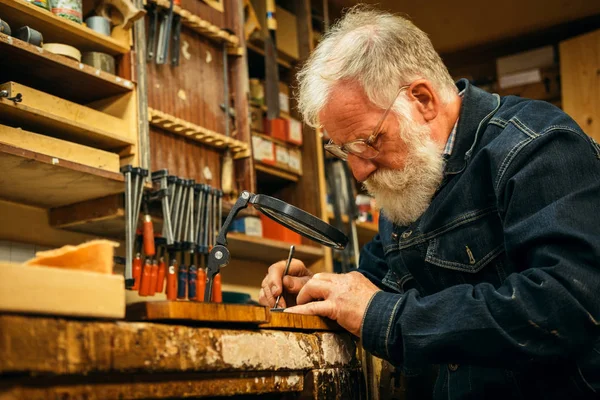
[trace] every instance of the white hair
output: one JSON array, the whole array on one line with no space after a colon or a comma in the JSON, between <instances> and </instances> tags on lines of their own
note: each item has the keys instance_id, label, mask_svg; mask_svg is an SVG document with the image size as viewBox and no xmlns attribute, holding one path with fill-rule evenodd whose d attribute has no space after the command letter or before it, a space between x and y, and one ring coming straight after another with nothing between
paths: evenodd
<instances>
[{"instance_id":1,"label":"white hair","mask_svg":"<svg viewBox=\"0 0 600 400\"><path fill-rule=\"evenodd\" d=\"M420 78L429 80L444 103L448 103L457 92L457 89L447 69L426 34L406 18L360 5L352 8L338 21L330 29L316 48L298 75L298 86L297 97L299 109L306 123L314 127L318 127L318 114L325 106L332 88L341 81L353 81L358 82L371 102L380 108L386 108L393 99L399 87ZM402 99L394 107L394 112L406 115L401 105Z\"/></svg>"}]
</instances>

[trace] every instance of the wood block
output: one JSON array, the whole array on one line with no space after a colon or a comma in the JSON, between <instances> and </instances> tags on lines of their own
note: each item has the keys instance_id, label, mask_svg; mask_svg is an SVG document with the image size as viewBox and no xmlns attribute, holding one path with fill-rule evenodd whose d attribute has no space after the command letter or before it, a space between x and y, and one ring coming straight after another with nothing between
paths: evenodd
<instances>
[{"instance_id":1,"label":"wood block","mask_svg":"<svg viewBox=\"0 0 600 400\"><path fill-rule=\"evenodd\" d=\"M83 270L106 274L112 274L113 270L113 264L114 248L119 246L119 243L106 240L94 240L77 246L67 245L60 248L36 253L36 257L26 262L25 266L36 266L62 268L77 270Z\"/></svg>"},{"instance_id":2,"label":"wood block","mask_svg":"<svg viewBox=\"0 0 600 400\"><path fill-rule=\"evenodd\" d=\"M125 300L124 277L117 275L102 274L93 272L49 267L37 267L6 263L0 263L0 311L34 314L60 315L76 317L124 318L125 313Z\"/></svg>"},{"instance_id":3,"label":"wood block","mask_svg":"<svg viewBox=\"0 0 600 400\"><path fill-rule=\"evenodd\" d=\"M70 142L38 134L24 130L7 126L0 125L0 143L4 143L13 146L22 148L52 157L61 159L88 166L93 168L97 168L112 172L119 173L119 155Z\"/></svg>"},{"instance_id":4,"label":"wood block","mask_svg":"<svg viewBox=\"0 0 600 400\"><path fill-rule=\"evenodd\" d=\"M343 331L345 330L334 321L318 316L297 314L281 312L273 312L269 311L268 316L269 318L269 322L260 325L260 329L279 329L302 330L317 331L315 330L334 331Z\"/></svg>"},{"instance_id":5,"label":"wood block","mask_svg":"<svg viewBox=\"0 0 600 400\"><path fill-rule=\"evenodd\" d=\"M156 301L154 302L144 302L131 304L127 308L127 319L132 320L184 320L192 322L200 321L214 323L240 323L257 324L264 323L268 321L266 308L261 306L214 303L206 303L187 301Z\"/></svg>"}]
</instances>

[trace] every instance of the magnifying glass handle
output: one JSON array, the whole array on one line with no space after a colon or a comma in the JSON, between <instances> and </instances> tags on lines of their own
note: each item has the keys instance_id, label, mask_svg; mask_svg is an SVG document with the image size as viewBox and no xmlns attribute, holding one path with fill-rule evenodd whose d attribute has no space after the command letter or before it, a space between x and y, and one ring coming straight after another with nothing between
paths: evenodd
<instances>
[{"instance_id":1,"label":"magnifying glass handle","mask_svg":"<svg viewBox=\"0 0 600 400\"><path fill-rule=\"evenodd\" d=\"M283 281L283 277L285 277L288 273L292 258L295 250L295 246L291 244L289 255L286 264L284 272L282 279ZM277 297L274 307L274 308L278 308L279 301L283 293L283 286L281 294Z\"/></svg>"}]
</instances>

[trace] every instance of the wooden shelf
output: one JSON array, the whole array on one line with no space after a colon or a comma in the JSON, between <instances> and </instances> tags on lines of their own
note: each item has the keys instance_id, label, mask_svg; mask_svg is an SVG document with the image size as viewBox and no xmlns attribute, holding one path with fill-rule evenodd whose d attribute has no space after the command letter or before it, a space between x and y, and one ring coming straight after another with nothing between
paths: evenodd
<instances>
[{"instance_id":1,"label":"wooden shelf","mask_svg":"<svg viewBox=\"0 0 600 400\"><path fill-rule=\"evenodd\" d=\"M15 38L0 33L0 58L0 82L9 81L14 81L37 88L37 89L75 102L86 103L131 91L135 86L132 82L81 63L66 57L54 54Z\"/></svg>"},{"instance_id":2,"label":"wooden shelf","mask_svg":"<svg viewBox=\"0 0 600 400\"><path fill-rule=\"evenodd\" d=\"M261 138L272 142L288 148L300 148L303 147L299 145L294 143L284 141L273 137L261 132L255 131L251 131L251 135L255 136L262 137Z\"/></svg>"},{"instance_id":3,"label":"wooden shelf","mask_svg":"<svg viewBox=\"0 0 600 400\"><path fill-rule=\"evenodd\" d=\"M362 246L371 240L378 232L378 224L373 222L356 222L357 233L359 245ZM347 215L342 215L342 221L347 224L349 220ZM330 220L334 219L334 214L330 212L328 214L328 219Z\"/></svg>"},{"instance_id":4,"label":"wooden shelf","mask_svg":"<svg viewBox=\"0 0 600 400\"><path fill-rule=\"evenodd\" d=\"M22 26L28 26L42 33L45 43L61 43L73 46L82 52L91 51L103 52L113 55L124 54L130 51L129 41L119 41L111 37L97 33L83 25L54 15L50 12L23 0L0 0L0 16L15 30Z\"/></svg>"},{"instance_id":5,"label":"wooden shelf","mask_svg":"<svg viewBox=\"0 0 600 400\"><path fill-rule=\"evenodd\" d=\"M58 207L125 191L122 174L110 172L57 158L13 146L0 143L0 169L4 172L0 176L1 198L15 202L47 208L52 207Z\"/></svg>"},{"instance_id":6,"label":"wooden shelf","mask_svg":"<svg viewBox=\"0 0 600 400\"><path fill-rule=\"evenodd\" d=\"M284 181L288 183L291 182L298 182L299 179L299 175L286 171L276 167L260 163L260 161L255 161L254 165L257 175L257 179L262 183L275 183Z\"/></svg>"},{"instance_id":7,"label":"wooden shelf","mask_svg":"<svg viewBox=\"0 0 600 400\"><path fill-rule=\"evenodd\" d=\"M208 146L220 149L230 148L233 153L234 159L246 158L250 156L250 152L248 144L239 140L231 138L219 133L154 109L150 108L148 110L150 124L159 128L188 138L202 143Z\"/></svg>"},{"instance_id":8,"label":"wooden shelf","mask_svg":"<svg viewBox=\"0 0 600 400\"><path fill-rule=\"evenodd\" d=\"M52 227L77 232L91 234L102 237L123 240L125 233L125 212L123 195L112 195L58 208L53 208L49 210L49 222ZM155 214L152 207L150 211L154 225L154 232L162 232L162 217L160 211ZM249 207L237 213L239 217L248 216L256 216L258 212L253 207ZM227 216L234 204L224 200L223 205L223 217Z\"/></svg>"},{"instance_id":9,"label":"wooden shelf","mask_svg":"<svg viewBox=\"0 0 600 400\"><path fill-rule=\"evenodd\" d=\"M238 259L250 260L264 262L269 264L287 258L291 244L286 242L259 237L245 235L240 233L231 232L227 234L228 248L231 254L232 262ZM294 257L302 260L307 264L311 264L324 256L324 250L322 246L295 245L295 253Z\"/></svg>"},{"instance_id":10,"label":"wooden shelf","mask_svg":"<svg viewBox=\"0 0 600 400\"><path fill-rule=\"evenodd\" d=\"M133 140L120 134L127 131L128 127L125 120L110 115L45 93L13 82L0 84L0 89L7 89L12 96L22 93L22 101L17 103L5 98L0 98L0 121L6 124L26 129L97 148L108 150L119 150L134 144Z\"/></svg>"}]
</instances>

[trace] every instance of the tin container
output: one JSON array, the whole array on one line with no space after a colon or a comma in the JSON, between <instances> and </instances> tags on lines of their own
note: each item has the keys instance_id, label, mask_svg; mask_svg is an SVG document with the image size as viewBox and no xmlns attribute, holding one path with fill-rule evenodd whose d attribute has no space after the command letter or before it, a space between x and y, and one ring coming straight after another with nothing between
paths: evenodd
<instances>
[{"instance_id":1,"label":"tin container","mask_svg":"<svg viewBox=\"0 0 600 400\"><path fill-rule=\"evenodd\" d=\"M82 0L50 0L52 13L58 16L72 21L81 24L82 22Z\"/></svg>"},{"instance_id":2,"label":"tin container","mask_svg":"<svg viewBox=\"0 0 600 400\"><path fill-rule=\"evenodd\" d=\"M103 35L110 36L111 30L110 20L101 16L90 16L85 21L87 27Z\"/></svg>"},{"instance_id":3,"label":"tin container","mask_svg":"<svg viewBox=\"0 0 600 400\"><path fill-rule=\"evenodd\" d=\"M29 27L30 26L25 26L20 28L12 35L16 38L36 46L41 47L43 43L43 38L42 34L38 31Z\"/></svg>"},{"instance_id":4,"label":"tin container","mask_svg":"<svg viewBox=\"0 0 600 400\"><path fill-rule=\"evenodd\" d=\"M49 0L25 0L35 5L45 9L50 11L50 7Z\"/></svg>"}]
</instances>

